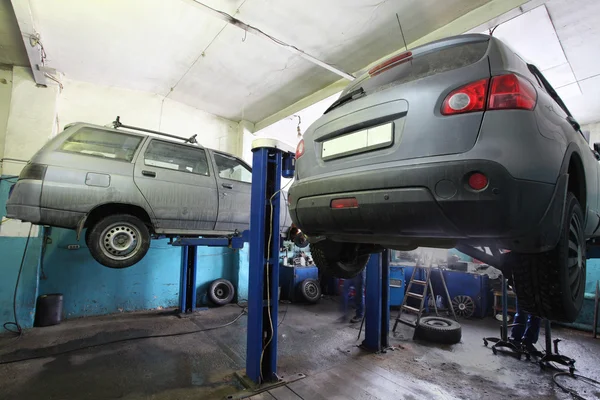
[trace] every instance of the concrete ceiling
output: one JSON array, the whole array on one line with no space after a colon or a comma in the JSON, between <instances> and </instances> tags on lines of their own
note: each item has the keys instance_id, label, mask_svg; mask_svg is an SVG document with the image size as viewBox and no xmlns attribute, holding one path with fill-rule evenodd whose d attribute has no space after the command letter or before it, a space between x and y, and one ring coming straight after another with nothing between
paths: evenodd
<instances>
[{"instance_id":1,"label":"concrete ceiling","mask_svg":"<svg viewBox=\"0 0 600 400\"><path fill-rule=\"evenodd\" d=\"M29 62L21 35L12 7L10 0L0 0L0 64L23 66L29 66Z\"/></svg>"},{"instance_id":2,"label":"concrete ceiling","mask_svg":"<svg viewBox=\"0 0 600 400\"><path fill-rule=\"evenodd\" d=\"M208 14L192 0L52 0L29 0L37 30L40 34L47 54L47 65L57 69L71 79L156 93L229 119L257 122L338 80L338 76L295 55L266 38L251 35ZM351 73L404 46L395 14L398 13L406 39L410 43L484 4L490 0L327 0L203 0L205 4L230 14L344 71Z\"/></svg>"}]
</instances>

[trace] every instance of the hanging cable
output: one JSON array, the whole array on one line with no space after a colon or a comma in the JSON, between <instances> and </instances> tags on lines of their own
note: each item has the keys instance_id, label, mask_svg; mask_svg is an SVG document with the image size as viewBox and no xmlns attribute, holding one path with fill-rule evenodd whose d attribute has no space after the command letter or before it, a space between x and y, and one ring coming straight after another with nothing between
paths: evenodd
<instances>
[{"instance_id":1,"label":"hanging cable","mask_svg":"<svg viewBox=\"0 0 600 400\"><path fill-rule=\"evenodd\" d=\"M570 394L574 398L578 400L588 400L581 396L578 392L573 389L570 389L563 385L558 382L556 378L559 376L567 376L595 386L600 388L600 382L590 378L580 375L576 374L572 374L566 371L562 371L554 374L552 380L558 387L566 393Z\"/></svg>"},{"instance_id":2,"label":"hanging cable","mask_svg":"<svg viewBox=\"0 0 600 400\"><path fill-rule=\"evenodd\" d=\"M20 278L22 273L23 268L29 242L33 225L30 224L29 230L27 238L23 252L21 261L16 280L13 296L13 314L14 322L5 322L2 327L7 331L20 336L22 335L22 328L18 320L17 311L17 296ZM17 329L15 330L8 327L13 325Z\"/></svg>"},{"instance_id":3,"label":"hanging cable","mask_svg":"<svg viewBox=\"0 0 600 400\"><path fill-rule=\"evenodd\" d=\"M267 285L267 311L270 327L271 333L267 342L263 347L260 358L260 373L261 381L264 381L262 367L264 355L266 349L270 344L273 338L274 330L271 313L270 286L270 270L271 248L271 243L273 235L273 215L274 211L273 202L274 197L285 189L292 181L291 179L285 186L281 188L272 195L269 200L270 208L270 213L269 236L267 247L266 277Z\"/></svg>"}]
</instances>

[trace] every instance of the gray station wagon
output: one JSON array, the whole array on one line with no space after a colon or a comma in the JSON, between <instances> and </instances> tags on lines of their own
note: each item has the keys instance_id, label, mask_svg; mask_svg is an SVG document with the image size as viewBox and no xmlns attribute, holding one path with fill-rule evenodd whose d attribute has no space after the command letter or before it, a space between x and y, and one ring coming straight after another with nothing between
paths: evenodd
<instances>
[{"instance_id":1,"label":"gray station wagon","mask_svg":"<svg viewBox=\"0 0 600 400\"><path fill-rule=\"evenodd\" d=\"M461 35L432 42L403 53L373 68L348 86L337 101L307 130L297 149L296 178L289 193L291 219L310 237L312 255L317 265L340 277L352 277L364 268L371 253L387 248L409 250L419 247L457 248L500 268L513 279L521 308L550 319L573 322L582 307L586 274L586 241L600 236L599 155L592 151L572 115L554 89L534 65L528 64L497 38L484 35Z\"/></svg>"},{"instance_id":2,"label":"gray station wagon","mask_svg":"<svg viewBox=\"0 0 600 400\"><path fill-rule=\"evenodd\" d=\"M99 263L112 268L126 268L136 263L146 255L152 235L171 236L222 236L233 235L249 228L250 215L251 169L246 163L232 155L196 145L176 142L153 136L82 123L76 123L69 126L37 152L22 171L6 205L8 217L33 223L77 230L78 236L86 227L85 239L92 255ZM282 206L282 227L289 226L290 220L286 207Z\"/></svg>"}]
</instances>

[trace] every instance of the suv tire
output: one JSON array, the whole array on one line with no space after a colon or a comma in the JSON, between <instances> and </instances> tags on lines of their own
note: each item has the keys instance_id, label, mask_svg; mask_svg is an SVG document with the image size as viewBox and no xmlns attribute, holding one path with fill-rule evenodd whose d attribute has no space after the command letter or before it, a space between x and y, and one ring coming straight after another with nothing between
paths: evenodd
<instances>
[{"instance_id":1,"label":"suv tire","mask_svg":"<svg viewBox=\"0 0 600 400\"><path fill-rule=\"evenodd\" d=\"M138 218L132 215L126 214L117 214L102 218L91 227L89 227L86 235L90 252L96 261L107 267L119 269L129 267L137 263L144 257L148 250L150 245L150 233L147 226Z\"/></svg>"},{"instance_id":2,"label":"suv tire","mask_svg":"<svg viewBox=\"0 0 600 400\"><path fill-rule=\"evenodd\" d=\"M561 233L557 246L550 251L538 254L510 254L509 259L512 263L513 277L519 308L540 317L556 321L569 322L575 321L583 305L586 275L586 246L583 225L585 220L582 209L578 201L572 193L567 194Z\"/></svg>"},{"instance_id":3,"label":"suv tire","mask_svg":"<svg viewBox=\"0 0 600 400\"><path fill-rule=\"evenodd\" d=\"M313 260L318 268L321 269L326 273L336 278L350 279L358 275L366 266L369 260L370 254L359 254L359 244L333 242L329 240L322 241L310 244L310 249Z\"/></svg>"},{"instance_id":4,"label":"suv tire","mask_svg":"<svg viewBox=\"0 0 600 400\"><path fill-rule=\"evenodd\" d=\"M423 340L435 343L446 344L455 344L461 341L462 334L461 325L456 321L446 318L434 316L429 316L427 317L422 317L415 329L414 336L416 339Z\"/></svg>"}]
</instances>

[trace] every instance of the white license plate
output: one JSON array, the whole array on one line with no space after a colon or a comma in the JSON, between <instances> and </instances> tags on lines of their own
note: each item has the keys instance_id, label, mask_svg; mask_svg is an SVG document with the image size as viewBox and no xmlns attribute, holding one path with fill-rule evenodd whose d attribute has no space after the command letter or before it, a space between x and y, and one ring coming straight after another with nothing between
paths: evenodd
<instances>
[{"instance_id":1,"label":"white license plate","mask_svg":"<svg viewBox=\"0 0 600 400\"><path fill-rule=\"evenodd\" d=\"M393 123L381 125L363 130L354 132L322 142L322 156L323 160L341 157L364 152L380 148L387 147L393 143Z\"/></svg>"}]
</instances>

